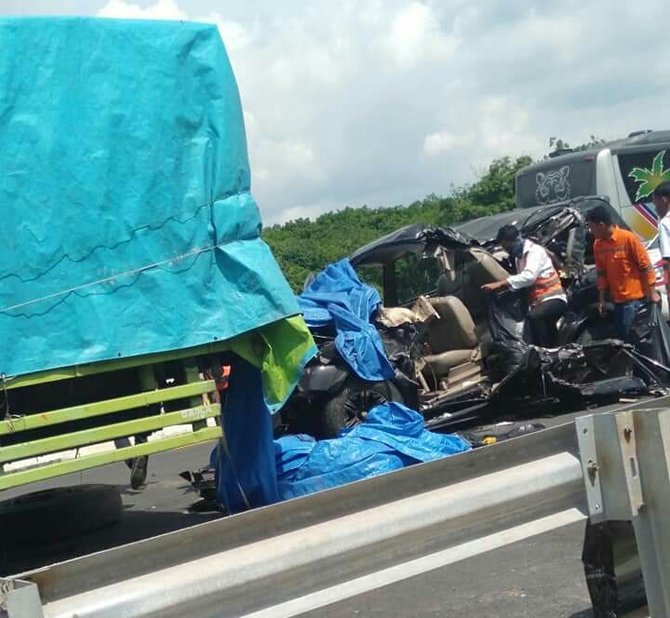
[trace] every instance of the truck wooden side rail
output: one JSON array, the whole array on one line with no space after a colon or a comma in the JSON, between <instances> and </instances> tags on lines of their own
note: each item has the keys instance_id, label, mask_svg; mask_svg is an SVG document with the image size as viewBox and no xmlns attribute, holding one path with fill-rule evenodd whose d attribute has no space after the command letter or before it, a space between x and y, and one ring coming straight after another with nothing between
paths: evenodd
<instances>
[{"instance_id":1,"label":"truck wooden side rail","mask_svg":"<svg viewBox=\"0 0 670 618\"><path fill-rule=\"evenodd\" d=\"M213 380L204 379L197 366L195 356L183 357L193 351L97 364L19 377L3 384L4 419L0 421L0 490L106 464L217 439L221 434L219 419L220 407L213 395L218 388ZM139 435L148 436L148 441L132 443L130 439ZM58 408L58 403L75 400L81 403ZM212 346L198 351L211 351Z\"/></svg>"}]
</instances>

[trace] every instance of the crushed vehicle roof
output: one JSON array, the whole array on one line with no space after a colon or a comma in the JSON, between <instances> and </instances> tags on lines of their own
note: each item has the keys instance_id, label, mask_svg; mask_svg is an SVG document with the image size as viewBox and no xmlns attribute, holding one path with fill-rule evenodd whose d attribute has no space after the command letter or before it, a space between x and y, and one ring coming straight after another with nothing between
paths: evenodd
<instances>
[{"instance_id":1,"label":"crushed vehicle roof","mask_svg":"<svg viewBox=\"0 0 670 618\"><path fill-rule=\"evenodd\" d=\"M431 238L437 242L463 247L475 244L485 245L494 240L500 227L507 224L514 224L521 230L529 224L537 225L545 217L550 217L565 208L573 208L583 214L595 206L605 203L609 206L609 199L605 196L581 196L563 202L523 209L514 210L478 218L450 227L443 228L426 224L410 224L386 235L362 247L353 253L349 259L354 266L388 262L405 253L422 251ZM627 225L616 211L610 206L616 224L627 229Z\"/></svg>"},{"instance_id":2,"label":"crushed vehicle roof","mask_svg":"<svg viewBox=\"0 0 670 618\"><path fill-rule=\"evenodd\" d=\"M425 224L412 224L399 229L376 240L364 246L353 253L348 260L355 266L387 262L405 253L422 251L427 243L434 239L436 244L450 244L455 246L464 247L471 245L473 240L452 228L446 228Z\"/></svg>"},{"instance_id":3,"label":"crushed vehicle roof","mask_svg":"<svg viewBox=\"0 0 670 618\"><path fill-rule=\"evenodd\" d=\"M535 206L530 208L518 209L478 218L456 225L454 229L472 238L482 245L494 241L499 228L505 225L514 225L521 231L531 223L535 225L544 217L548 217L565 208L573 208L584 214L593 207L606 203L609 207L609 199L604 196L586 196L547 205ZM615 209L610 206L611 212L616 224L628 230L628 226Z\"/></svg>"}]
</instances>

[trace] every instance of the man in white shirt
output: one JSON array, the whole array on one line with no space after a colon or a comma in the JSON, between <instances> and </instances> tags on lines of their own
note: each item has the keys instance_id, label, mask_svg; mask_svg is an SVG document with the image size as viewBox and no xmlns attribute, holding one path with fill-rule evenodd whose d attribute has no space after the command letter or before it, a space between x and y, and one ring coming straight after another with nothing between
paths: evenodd
<instances>
[{"instance_id":1,"label":"man in white shirt","mask_svg":"<svg viewBox=\"0 0 670 618\"><path fill-rule=\"evenodd\" d=\"M652 197L655 208L659 217L658 230L661 256L663 259L663 266L666 292L670 301L670 181L664 181L657 186L652 193Z\"/></svg>"},{"instance_id":2,"label":"man in white shirt","mask_svg":"<svg viewBox=\"0 0 670 618\"><path fill-rule=\"evenodd\" d=\"M543 347L552 347L556 345L557 331L557 322L567 309L567 299L558 274L547 251L541 246L521 237L516 227L512 225L505 225L498 230L497 241L515 262L517 273L503 281L486 284L481 287L489 292L507 287L516 290L527 288L529 311L527 317L534 344Z\"/></svg>"}]
</instances>

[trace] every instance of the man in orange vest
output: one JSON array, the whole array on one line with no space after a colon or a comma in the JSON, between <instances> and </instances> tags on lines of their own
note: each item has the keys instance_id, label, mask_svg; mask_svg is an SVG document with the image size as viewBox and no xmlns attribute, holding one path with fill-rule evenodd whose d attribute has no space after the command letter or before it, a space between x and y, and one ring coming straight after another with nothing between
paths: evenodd
<instances>
[{"instance_id":1,"label":"man in orange vest","mask_svg":"<svg viewBox=\"0 0 670 618\"><path fill-rule=\"evenodd\" d=\"M615 225L609 209L603 206L597 206L588 212L585 219L594 240L593 250L598 277L599 307L601 314L605 314L605 297L607 290L614 305L614 323L617 335L622 341L629 341L629 334L638 308L646 297L652 303L660 302L660 296L655 288L655 275L646 250L639 239L633 232L622 229Z\"/></svg>"},{"instance_id":2,"label":"man in orange vest","mask_svg":"<svg viewBox=\"0 0 670 618\"><path fill-rule=\"evenodd\" d=\"M486 284L481 287L489 292L507 287L515 290L527 288L529 309L527 317L534 344L543 347L551 347L556 345L557 331L557 322L564 314L567 308L567 299L558 274L548 253L543 247L527 239L523 239L514 225L505 225L498 230L497 241L515 262L517 273L503 281Z\"/></svg>"}]
</instances>

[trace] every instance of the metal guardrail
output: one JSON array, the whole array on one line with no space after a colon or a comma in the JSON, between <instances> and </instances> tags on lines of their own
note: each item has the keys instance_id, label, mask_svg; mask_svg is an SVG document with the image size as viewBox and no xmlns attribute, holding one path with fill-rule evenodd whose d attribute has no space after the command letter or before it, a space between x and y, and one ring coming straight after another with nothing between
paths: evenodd
<instances>
[{"instance_id":1,"label":"metal guardrail","mask_svg":"<svg viewBox=\"0 0 670 618\"><path fill-rule=\"evenodd\" d=\"M204 524L19 575L6 584L19 586L5 594L8 616L34 617L205 616L293 616L583 519L585 511L583 481L572 422L503 443L324 492Z\"/></svg>"},{"instance_id":2,"label":"metal guardrail","mask_svg":"<svg viewBox=\"0 0 670 618\"><path fill-rule=\"evenodd\" d=\"M298 615L584 519L588 512L587 503L599 504L584 486L583 470L588 477L589 452L583 425L579 425L583 465L580 461L575 424L566 417L564 424L520 438L305 497L188 528L0 580L0 617L14 618L88 618L144 616L244 616L256 618ZM619 408L615 415L648 408L667 409L670 397ZM606 470L601 448L598 471ZM657 431L655 448L664 447ZM598 426L600 413L591 417Z\"/></svg>"},{"instance_id":3,"label":"metal guardrail","mask_svg":"<svg viewBox=\"0 0 670 618\"><path fill-rule=\"evenodd\" d=\"M580 447L585 487L591 523L598 524L605 522L631 522L643 577L648 609L643 615L662 618L670 615L670 528L667 523L670 510L670 409L636 409L620 411L609 415L590 415L577 419L576 426Z\"/></svg>"}]
</instances>

